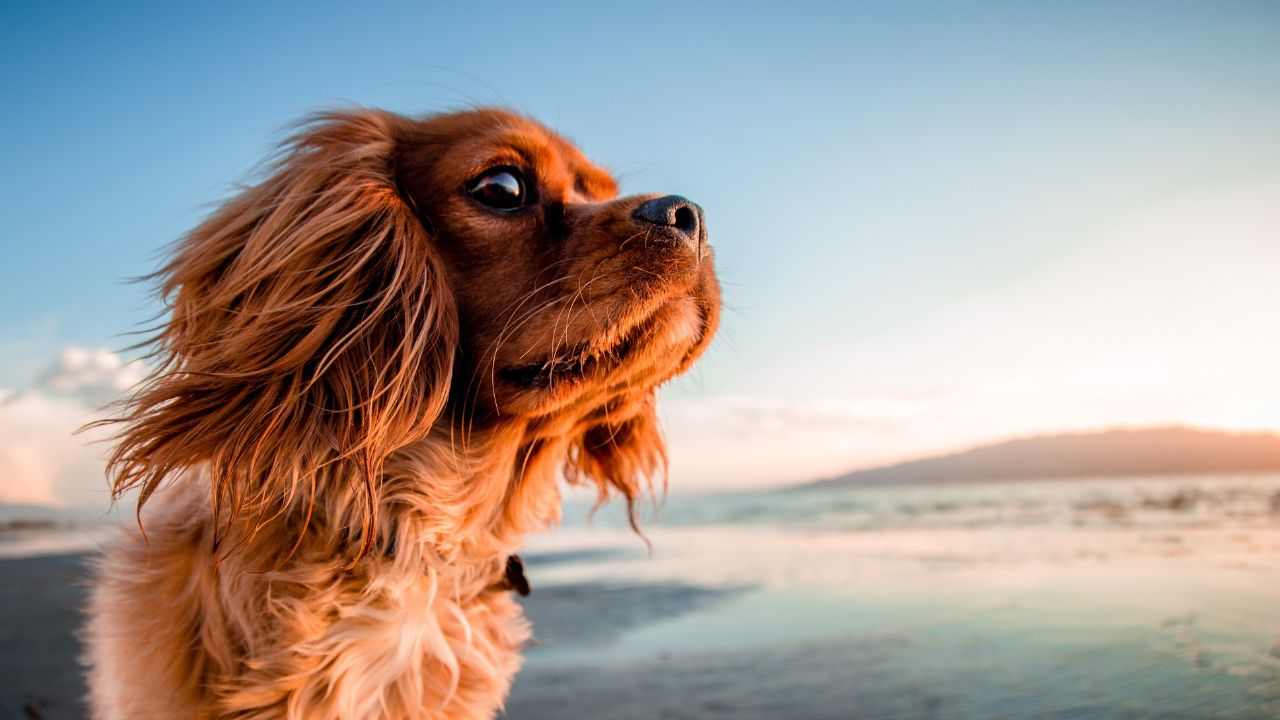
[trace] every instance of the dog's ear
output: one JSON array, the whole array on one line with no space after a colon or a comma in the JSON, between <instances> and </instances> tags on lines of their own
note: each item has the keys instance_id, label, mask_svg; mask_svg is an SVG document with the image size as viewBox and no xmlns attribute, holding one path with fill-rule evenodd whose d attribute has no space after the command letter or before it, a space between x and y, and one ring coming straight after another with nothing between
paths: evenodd
<instances>
[{"instance_id":1,"label":"dog's ear","mask_svg":"<svg viewBox=\"0 0 1280 720\"><path fill-rule=\"evenodd\" d=\"M656 398L652 390L643 398L639 412L619 422L609 422L591 427L579 438L569 452L564 474L571 484L591 482L597 486L599 504L603 503L615 492L623 496L627 503L629 522L636 529L636 501L645 489L653 490L653 483L660 481L664 490L668 464L665 444L656 412Z\"/></svg>"},{"instance_id":2,"label":"dog's ear","mask_svg":"<svg viewBox=\"0 0 1280 720\"><path fill-rule=\"evenodd\" d=\"M299 501L310 504L327 491L351 498L347 521L363 531L363 543L371 542L382 463L391 451L427 433L446 403L458 333L457 311L432 240L397 190L394 179L397 128L407 121L387 113L359 111L316 116L286 143L268 178L225 204L178 244L173 258L155 275L172 317L151 343L159 366L127 404L119 443L109 461L115 492L140 488L140 507L164 480L187 468L207 462L216 517L266 516Z\"/></svg>"}]
</instances>

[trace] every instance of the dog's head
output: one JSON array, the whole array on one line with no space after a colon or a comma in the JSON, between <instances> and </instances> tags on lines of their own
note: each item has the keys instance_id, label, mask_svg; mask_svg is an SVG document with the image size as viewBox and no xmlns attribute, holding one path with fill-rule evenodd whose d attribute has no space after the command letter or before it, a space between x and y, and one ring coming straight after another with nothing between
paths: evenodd
<instances>
[{"instance_id":1,"label":"dog's head","mask_svg":"<svg viewBox=\"0 0 1280 720\"><path fill-rule=\"evenodd\" d=\"M217 504L239 511L247 505L265 512L336 482L361 487L370 519L384 462L392 453L447 423L461 433L517 423L531 442L568 437L567 470L634 496L640 477L652 474L665 458L652 400L656 386L686 369L708 344L718 323L719 293L701 207L673 194L618 197L616 182L564 139L530 120L504 111L478 110L414 120L374 110L324 115L309 122L287 146L267 179L227 202L179 244L171 261L157 274L173 314L155 342L162 365L134 396L113 461L117 490L140 485L143 501L163 479L191 465L208 463Z\"/></svg>"},{"instance_id":2,"label":"dog's head","mask_svg":"<svg viewBox=\"0 0 1280 720\"><path fill-rule=\"evenodd\" d=\"M394 171L399 192L415 213L439 258L460 319L460 347L450 401L482 420L509 415L538 418L575 406L607 411L611 421L622 421L641 412L653 387L679 372L704 348L714 330L718 312L718 293L702 208L678 196L643 195L618 198L616 182L567 141L528 119L497 111L475 111L405 125L397 143Z\"/></svg>"}]
</instances>

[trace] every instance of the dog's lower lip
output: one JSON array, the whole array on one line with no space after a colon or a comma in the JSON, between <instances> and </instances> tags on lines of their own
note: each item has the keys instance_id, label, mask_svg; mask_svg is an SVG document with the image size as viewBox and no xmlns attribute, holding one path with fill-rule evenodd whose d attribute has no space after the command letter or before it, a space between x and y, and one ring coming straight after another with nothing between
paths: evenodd
<instances>
[{"instance_id":1,"label":"dog's lower lip","mask_svg":"<svg viewBox=\"0 0 1280 720\"><path fill-rule=\"evenodd\" d=\"M502 368L499 373L503 379L511 383L527 387L548 387L557 381L571 381L583 378L593 369L604 363L615 364L623 361L630 355L638 340L648 332L650 323L644 321L629 331L612 347L605 351L589 352L587 344L581 344L573 351L536 362Z\"/></svg>"}]
</instances>

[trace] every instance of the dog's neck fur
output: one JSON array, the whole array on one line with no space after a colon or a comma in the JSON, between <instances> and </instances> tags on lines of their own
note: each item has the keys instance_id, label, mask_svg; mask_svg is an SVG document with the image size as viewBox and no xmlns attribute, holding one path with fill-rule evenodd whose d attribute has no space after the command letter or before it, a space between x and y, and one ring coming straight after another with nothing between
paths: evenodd
<instances>
[{"instance_id":1,"label":"dog's neck fur","mask_svg":"<svg viewBox=\"0 0 1280 720\"><path fill-rule=\"evenodd\" d=\"M379 514L382 548L394 544L394 562L409 567L431 567L468 573L468 565L482 565L487 575L502 574L508 556L514 554L527 534L552 527L560 520L559 474L568 446L564 441L528 441L520 428L502 427L471 434L464 444L454 432L442 431L399 450L388 459Z\"/></svg>"},{"instance_id":2,"label":"dog's neck fur","mask_svg":"<svg viewBox=\"0 0 1280 720\"><path fill-rule=\"evenodd\" d=\"M313 497L298 497L274 524L309 534L301 543L329 548L336 556L354 560L365 552L383 554L404 570L430 568L445 575L493 575L518 548L529 533L549 529L559 522L561 497L558 485L570 443L562 439L530 439L522 424L510 423L462 435L446 426L392 454L387 461L379 494L375 541L367 548L351 533L353 509L359 501L357 484L330 483ZM235 535L246 541L258 531L262 521L247 517ZM234 541L223 543L229 552L237 552ZM270 544L279 540L263 538Z\"/></svg>"}]
</instances>

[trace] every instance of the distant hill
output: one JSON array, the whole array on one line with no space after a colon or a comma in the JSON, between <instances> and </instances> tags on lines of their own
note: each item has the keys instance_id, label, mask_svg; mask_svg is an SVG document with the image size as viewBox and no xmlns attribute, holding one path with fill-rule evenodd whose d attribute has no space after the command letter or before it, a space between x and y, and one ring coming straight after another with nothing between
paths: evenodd
<instances>
[{"instance_id":1,"label":"distant hill","mask_svg":"<svg viewBox=\"0 0 1280 720\"><path fill-rule=\"evenodd\" d=\"M1017 439L955 453L859 471L797 487L803 489L861 485L996 481L1091 477L1119 477L1143 475L1280 472L1280 435L1269 433L1230 433L1183 427L1164 427L1039 436Z\"/></svg>"}]
</instances>

